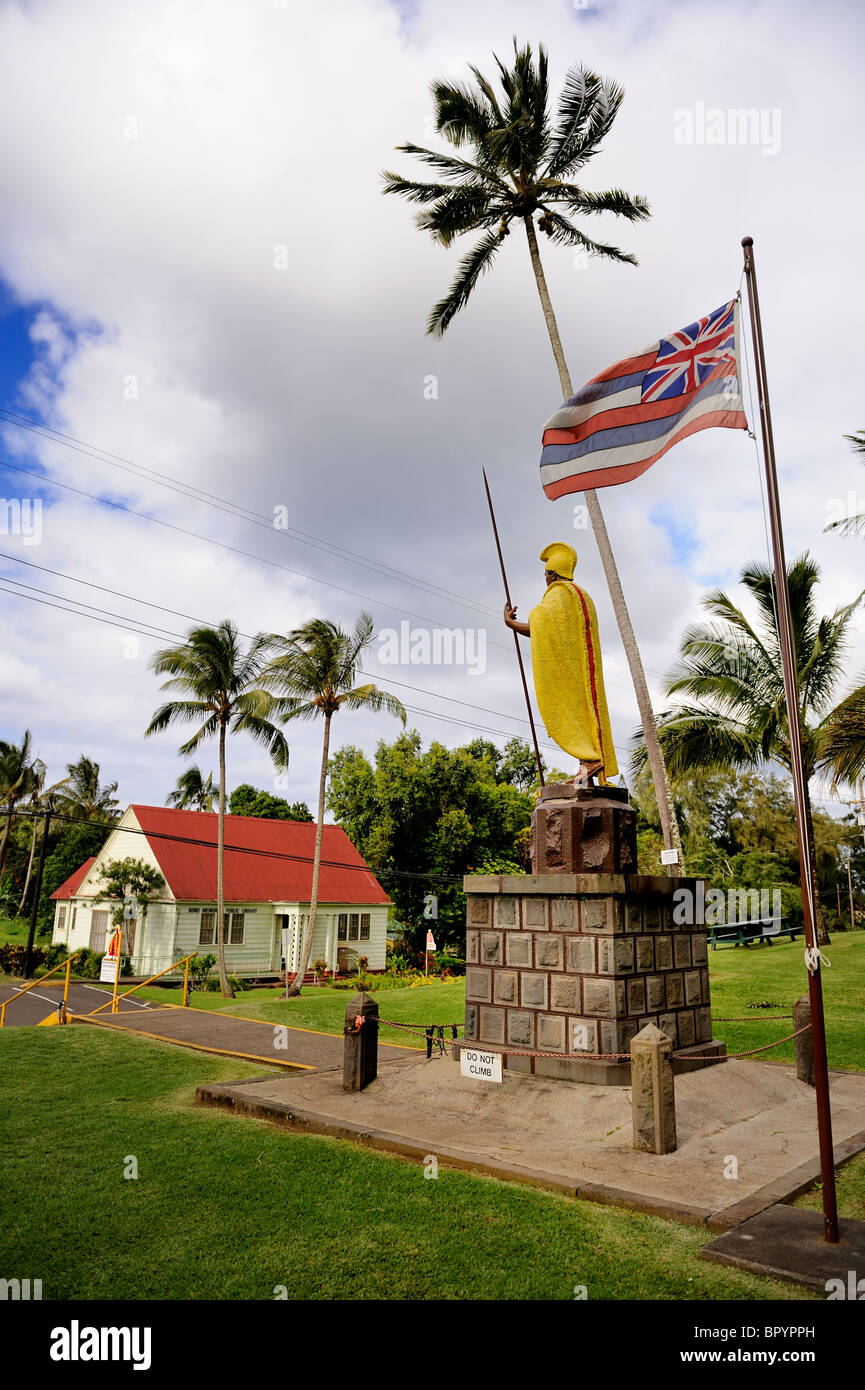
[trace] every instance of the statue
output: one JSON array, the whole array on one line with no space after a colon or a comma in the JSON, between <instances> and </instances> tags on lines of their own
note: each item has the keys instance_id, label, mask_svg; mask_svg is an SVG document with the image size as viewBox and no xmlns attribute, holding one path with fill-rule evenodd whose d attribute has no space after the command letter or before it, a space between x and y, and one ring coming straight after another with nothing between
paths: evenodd
<instances>
[{"instance_id":1,"label":"statue","mask_svg":"<svg viewBox=\"0 0 865 1390\"><path fill-rule=\"evenodd\" d=\"M570 545L558 541L544 548L539 557L545 564L546 592L525 623L516 621L516 607L505 603L504 622L517 633L530 638L534 681L538 707L549 737L564 751L579 760L580 766L575 782L588 786L595 776L602 786L618 773L603 682L601 655L595 607L589 595L572 582L578 555Z\"/></svg>"}]
</instances>

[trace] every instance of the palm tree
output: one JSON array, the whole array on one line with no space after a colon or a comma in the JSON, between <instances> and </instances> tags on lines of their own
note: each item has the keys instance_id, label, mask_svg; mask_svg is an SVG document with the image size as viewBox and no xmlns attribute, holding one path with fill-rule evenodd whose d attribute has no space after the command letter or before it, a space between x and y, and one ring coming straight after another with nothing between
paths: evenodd
<instances>
[{"instance_id":1,"label":"palm tree","mask_svg":"<svg viewBox=\"0 0 865 1390\"><path fill-rule=\"evenodd\" d=\"M200 812L212 812L214 800L217 794L210 772L205 778L200 768L196 765L192 765L178 777L175 789L166 797L166 804L181 809L193 807Z\"/></svg>"},{"instance_id":2,"label":"palm tree","mask_svg":"<svg viewBox=\"0 0 865 1390\"><path fill-rule=\"evenodd\" d=\"M824 529L828 532L837 531L844 536L865 535L865 512L860 512L851 516L840 518L828 524ZM865 430L858 430L852 435L843 436L851 443L854 452L861 456L865 456Z\"/></svg>"},{"instance_id":3,"label":"palm tree","mask_svg":"<svg viewBox=\"0 0 865 1390\"><path fill-rule=\"evenodd\" d=\"M760 561L745 567L740 579L755 601L760 621L754 626L723 590L709 592L702 605L716 622L690 625L680 643L681 660L666 684L667 695L687 695L694 701L662 714L658 729L667 764L675 779L690 773L752 768L772 761L792 769L779 637L774 573ZM816 775L835 781L855 775L856 764L850 756L854 736L848 710L859 709L858 767L865 762L862 715L865 704L865 685L861 685L838 704L833 705L834 691L841 676L850 623L865 591L830 616L818 615L815 592L820 576L816 562L807 553L788 564L788 581L796 655L800 708L799 714L806 787L810 863L814 882L817 941L825 945L829 939L816 889L817 872L808 783ZM645 747L638 747L633 758L635 770L645 762Z\"/></svg>"},{"instance_id":4,"label":"palm tree","mask_svg":"<svg viewBox=\"0 0 865 1390\"><path fill-rule=\"evenodd\" d=\"M386 170L384 193L398 194L423 207L416 224L444 247L469 231L483 234L461 263L453 285L430 313L427 332L440 337L467 302L480 278L491 266L514 222L523 224L539 296L564 398L571 398L573 389L541 261L535 223L553 243L604 259L636 265L634 255L588 237L571 219L608 212L635 223L651 216L646 200L617 188L595 193L571 181L593 159L611 128L624 97L623 88L581 66L569 69L553 122L550 111L547 54L541 45L536 61L529 45L520 49L514 39L514 65L510 69L495 57L503 99L479 70L473 66L474 86L438 81L431 83L438 132L456 149L471 147L469 159L408 144L398 150L415 156L442 176L445 182L412 182ZM643 667L597 494L590 489L584 493L635 690L667 848L681 849L680 835Z\"/></svg>"},{"instance_id":5,"label":"palm tree","mask_svg":"<svg viewBox=\"0 0 865 1390\"><path fill-rule=\"evenodd\" d=\"M82 754L77 762L67 765L66 791L62 792L58 802L67 811L75 812L77 817L87 820L106 821L116 819L119 804L114 795L119 785L117 780L103 785L100 781L101 771L99 763Z\"/></svg>"},{"instance_id":6,"label":"palm tree","mask_svg":"<svg viewBox=\"0 0 865 1390\"><path fill-rule=\"evenodd\" d=\"M278 706L282 719L324 717L324 728L309 917L300 966L287 993L288 997L299 994L309 963L317 910L331 721L338 709L365 709L373 712L384 710L406 722L406 712L398 698L370 684L356 686L355 681L362 654L373 638L373 621L369 614L361 613L350 636L329 620L315 619L283 638L273 637L272 642L284 649L271 662L264 676L268 687L279 692Z\"/></svg>"},{"instance_id":7,"label":"palm tree","mask_svg":"<svg viewBox=\"0 0 865 1390\"><path fill-rule=\"evenodd\" d=\"M39 824L39 813L42 807L42 799L47 771L44 763L37 757L31 766L29 779L28 807L31 817L31 843L23 888L16 910L16 916L21 917L25 905L30 883L35 854Z\"/></svg>"},{"instance_id":8,"label":"palm tree","mask_svg":"<svg viewBox=\"0 0 865 1390\"><path fill-rule=\"evenodd\" d=\"M32 791L34 760L32 756L32 741L30 731L26 730L19 744L0 740L0 804L5 809L4 822L0 844L0 875L5 869L13 818L16 806Z\"/></svg>"},{"instance_id":9,"label":"palm tree","mask_svg":"<svg viewBox=\"0 0 865 1390\"><path fill-rule=\"evenodd\" d=\"M185 644L157 652L150 663L156 673L170 676L160 689L190 698L168 701L156 711L145 733L147 737L177 723L196 723L200 726L179 750L182 755L191 756L206 737L217 735L219 750L219 779L217 857L217 941L219 978L223 997L235 997L226 973L224 951L224 826L226 779L226 735L230 732L246 732L257 742L266 747L277 767L287 767L289 752L284 736L271 721L275 701L260 682L271 639L258 633L245 652L240 647L238 629L229 621L224 621L216 628L200 627L189 632Z\"/></svg>"}]
</instances>

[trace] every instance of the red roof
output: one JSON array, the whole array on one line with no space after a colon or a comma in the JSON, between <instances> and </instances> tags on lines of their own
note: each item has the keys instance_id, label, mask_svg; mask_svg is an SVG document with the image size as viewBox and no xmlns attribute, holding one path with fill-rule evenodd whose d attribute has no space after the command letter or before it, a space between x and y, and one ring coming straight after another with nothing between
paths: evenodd
<instances>
[{"instance_id":1,"label":"red roof","mask_svg":"<svg viewBox=\"0 0 865 1390\"><path fill-rule=\"evenodd\" d=\"M76 894L88 871L95 861L95 855L86 860L51 896L51 900L68 900Z\"/></svg>"},{"instance_id":2,"label":"red roof","mask_svg":"<svg viewBox=\"0 0 865 1390\"><path fill-rule=\"evenodd\" d=\"M228 902L304 902L310 899L316 824L225 815L224 901ZM130 808L136 817L174 897L181 901L214 901L216 896L217 858L216 849L218 816L213 813L134 805ZM323 903L387 904L390 899L340 826L324 825L318 900Z\"/></svg>"}]
</instances>

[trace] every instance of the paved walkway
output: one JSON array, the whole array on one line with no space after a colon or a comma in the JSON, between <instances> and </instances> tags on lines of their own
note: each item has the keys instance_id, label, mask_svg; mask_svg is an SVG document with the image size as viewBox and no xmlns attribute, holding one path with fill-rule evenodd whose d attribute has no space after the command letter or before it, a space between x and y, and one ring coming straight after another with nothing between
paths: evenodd
<instances>
[{"instance_id":1,"label":"paved walkway","mask_svg":"<svg viewBox=\"0 0 865 1390\"><path fill-rule=\"evenodd\" d=\"M343 1037L194 1009L160 1005L150 1009L146 1016L121 1005L121 1011L113 1015L107 1011L94 1018L76 1016L75 1022L123 1030L204 1051L259 1061L284 1068L307 1071L341 1069L343 1062ZM415 1050L380 1043L380 1062L418 1056Z\"/></svg>"},{"instance_id":2,"label":"paved walkway","mask_svg":"<svg viewBox=\"0 0 865 1390\"><path fill-rule=\"evenodd\" d=\"M140 1001L132 997L122 1001L116 1015L105 1009L94 1018L88 1016L111 997L107 990L78 982L71 983L68 1003L71 1022L122 1030L199 1050L258 1061L296 1071L341 1069L343 1060L343 1037L202 1010ZM7 1011L6 1026L37 1025L54 1016L63 994L63 981L41 984L11 1003ZM378 1055L381 1063L418 1055L416 1050L380 1042ZM0 985L0 1002L12 996L18 985Z\"/></svg>"}]
</instances>

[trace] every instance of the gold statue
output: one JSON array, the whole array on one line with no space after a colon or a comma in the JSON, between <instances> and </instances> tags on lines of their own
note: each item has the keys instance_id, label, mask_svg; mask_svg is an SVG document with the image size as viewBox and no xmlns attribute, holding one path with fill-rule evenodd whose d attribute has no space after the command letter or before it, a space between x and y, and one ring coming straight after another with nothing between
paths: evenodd
<instances>
[{"instance_id":1,"label":"gold statue","mask_svg":"<svg viewBox=\"0 0 865 1390\"><path fill-rule=\"evenodd\" d=\"M504 620L508 627L531 640L533 675L538 707L548 735L563 750L581 762L576 780L587 784L596 775L602 785L618 772L603 682L601 653L595 607L589 595L572 582L578 555L570 545L559 541L544 548L539 557L545 564L546 591L526 623L516 621L516 606L505 605Z\"/></svg>"}]
</instances>

